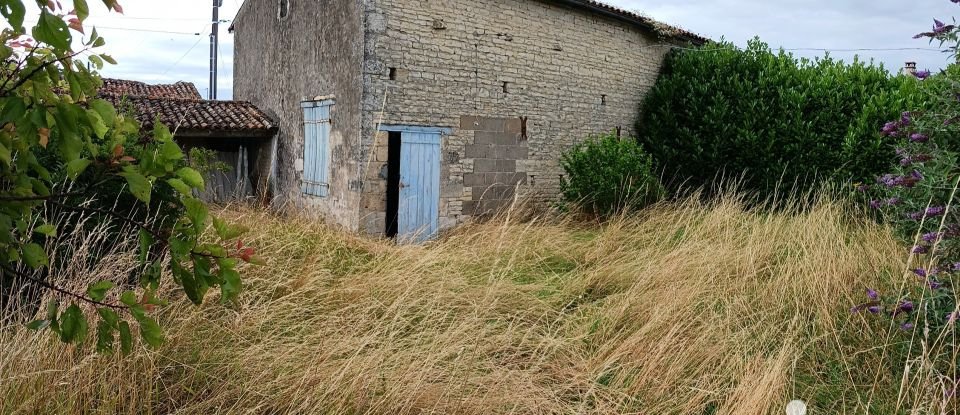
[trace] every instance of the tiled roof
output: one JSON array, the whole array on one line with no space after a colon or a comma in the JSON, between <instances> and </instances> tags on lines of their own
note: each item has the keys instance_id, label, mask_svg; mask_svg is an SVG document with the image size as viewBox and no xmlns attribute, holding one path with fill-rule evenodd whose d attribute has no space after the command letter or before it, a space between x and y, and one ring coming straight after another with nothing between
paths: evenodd
<instances>
[{"instance_id":1,"label":"tiled roof","mask_svg":"<svg viewBox=\"0 0 960 415\"><path fill-rule=\"evenodd\" d=\"M620 18L631 21L646 27L652 30L659 35L668 38L690 41L696 44L701 44L706 43L710 39L681 28L663 23L644 15L614 6L598 0L559 0L560 2L585 7L594 11L605 12Z\"/></svg>"},{"instance_id":2,"label":"tiled roof","mask_svg":"<svg viewBox=\"0 0 960 415\"><path fill-rule=\"evenodd\" d=\"M188 82L179 82L172 84L160 84L152 85L137 81L103 78L104 85L99 91L101 96L130 96L156 98L192 99L197 100L203 99L195 85Z\"/></svg>"},{"instance_id":3,"label":"tiled roof","mask_svg":"<svg viewBox=\"0 0 960 415\"><path fill-rule=\"evenodd\" d=\"M228 133L245 134L260 136L272 134L277 128L275 121L251 103L243 101L219 101L203 100L193 83L183 82L168 84L152 85L134 81L111 79L104 79L104 85L97 95L111 102L122 111L126 110L134 113L144 128L152 128L156 119L181 133L198 133L214 136L218 133Z\"/></svg>"},{"instance_id":4,"label":"tiled roof","mask_svg":"<svg viewBox=\"0 0 960 415\"><path fill-rule=\"evenodd\" d=\"M128 97L115 97L105 96L104 98L114 103L121 111L130 110L134 113L144 128L152 128L156 119L165 124L172 130L195 132L209 132L214 136L217 132L246 133L257 135L265 135L273 132L277 127L274 121L262 111L251 103L243 101L218 101L187 99Z\"/></svg>"}]
</instances>

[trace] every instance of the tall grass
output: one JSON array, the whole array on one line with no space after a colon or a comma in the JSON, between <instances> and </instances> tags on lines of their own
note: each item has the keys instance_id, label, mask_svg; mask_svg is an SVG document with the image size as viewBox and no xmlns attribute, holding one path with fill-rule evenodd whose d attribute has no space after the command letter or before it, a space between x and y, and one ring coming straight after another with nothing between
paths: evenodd
<instances>
[{"instance_id":1,"label":"tall grass","mask_svg":"<svg viewBox=\"0 0 960 415\"><path fill-rule=\"evenodd\" d=\"M236 307L190 306L181 293L169 292L176 300L159 313L169 341L159 350L139 349L129 356L99 356L60 345L46 333L33 333L7 319L0 328L0 410L4 413L133 413L514 414L779 414L791 398L807 399L814 413L893 413L900 382L898 367L877 367L885 356L876 339L885 328L849 311L868 287L895 287L906 269L901 248L882 227L853 219L841 204L825 201L802 211L773 213L750 209L733 197L708 204L693 202L666 204L597 227L563 219L512 221L508 217L462 228L427 246L400 246L339 233L309 219L277 216L247 208L228 209L223 214L251 228L250 241L270 265L243 271L248 289ZM116 262L133 261L132 257L117 254Z\"/></svg>"}]
</instances>

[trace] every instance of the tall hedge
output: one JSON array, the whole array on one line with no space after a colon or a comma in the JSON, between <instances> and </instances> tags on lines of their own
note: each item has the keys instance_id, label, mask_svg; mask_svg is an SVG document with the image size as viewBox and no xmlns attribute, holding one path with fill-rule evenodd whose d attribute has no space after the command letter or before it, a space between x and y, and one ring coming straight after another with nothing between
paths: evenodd
<instances>
[{"instance_id":1,"label":"tall hedge","mask_svg":"<svg viewBox=\"0 0 960 415\"><path fill-rule=\"evenodd\" d=\"M927 95L917 80L907 76L892 76L882 67L858 61L848 65L827 56L816 60L798 59L784 51L774 52L764 43L754 39L744 50L727 43L709 44L698 50L675 50L668 55L660 77L642 106L637 128L640 142L652 155L667 184L673 186L708 186L719 177L743 177L742 187L768 195L797 185L803 191L820 179L869 180L887 169L894 157L893 141L877 134L883 123L903 111L918 108Z\"/></svg>"}]
</instances>

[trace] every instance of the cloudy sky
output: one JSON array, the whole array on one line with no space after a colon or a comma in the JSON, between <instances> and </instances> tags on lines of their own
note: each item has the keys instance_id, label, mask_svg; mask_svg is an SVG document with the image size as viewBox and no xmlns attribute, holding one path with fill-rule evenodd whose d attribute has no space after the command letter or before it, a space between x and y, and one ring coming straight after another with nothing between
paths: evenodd
<instances>
[{"instance_id":1,"label":"cloudy sky","mask_svg":"<svg viewBox=\"0 0 960 415\"><path fill-rule=\"evenodd\" d=\"M716 39L725 38L739 45L756 36L776 47L835 50L832 55L849 61L855 55L885 63L886 68L897 70L908 60L918 61L920 68L939 69L947 63L946 56L934 50L924 41L911 39L912 35L930 28L933 16L948 20L960 15L960 6L948 0L707 0L606 0L611 3ZM103 75L152 82L192 81L205 96L208 89L209 41L212 0L120 0L126 14L107 13L99 1L90 0L92 14L88 23L95 25L108 42L105 50L119 61L119 65L105 69ZM233 40L227 29L229 22L221 26L219 99L231 98ZM220 19L232 20L244 0L223 0ZM823 51L799 50L794 54L811 57L822 56ZM853 49L893 49L918 48L926 50L869 50L853 52L839 51Z\"/></svg>"}]
</instances>

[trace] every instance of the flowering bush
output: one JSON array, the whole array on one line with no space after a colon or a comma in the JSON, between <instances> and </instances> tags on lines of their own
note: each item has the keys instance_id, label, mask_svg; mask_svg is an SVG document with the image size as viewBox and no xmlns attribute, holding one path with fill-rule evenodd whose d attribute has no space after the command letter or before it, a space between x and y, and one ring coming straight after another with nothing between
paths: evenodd
<instances>
[{"instance_id":1,"label":"flowering bush","mask_svg":"<svg viewBox=\"0 0 960 415\"><path fill-rule=\"evenodd\" d=\"M956 355L943 346L954 341L954 328L958 320L957 283L960 279L960 196L960 168L956 151L960 146L960 67L952 65L942 73L934 76L929 70L918 71L914 76L922 82L934 84L928 89L937 93L925 110L902 113L898 118L883 125L880 135L897 140L897 161L891 173L879 176L874 184L859 185L859 190L872 196L871 205L909 246L907 253L910 257L909 283L899 292L881 293L868 288L863 304L854 307L853 312L884 316L901 329L922 341L910 346L922 346L923 353L942 369L946 363L954 373L956 366ZM933 30L916 36L954 45L946 49L956 56L959 28L935 20ZM958 376L950 375L955 384ZM913 334L915 328L924 330Z\"/></svg>"}]
</instances>

